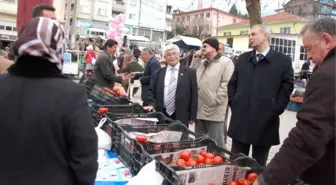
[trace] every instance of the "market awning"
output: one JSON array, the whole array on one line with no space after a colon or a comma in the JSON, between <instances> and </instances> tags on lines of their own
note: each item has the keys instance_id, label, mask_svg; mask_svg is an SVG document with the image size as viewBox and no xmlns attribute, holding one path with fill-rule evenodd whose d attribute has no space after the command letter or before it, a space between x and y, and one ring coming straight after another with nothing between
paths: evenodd
<instances>
[{"instance_id":1,"label":"market awning","mask_svg":"<svg viewBox=\"0 0 336 185\"><path fill-rule=\"evenodd\" d=\"M169 40L172 40L174 44L175 44L181 48L184 49L200 49L202 45L202 44L201 40L198 39L193 37L181 36L177 36Z\"/></svg>"}]
</instances>

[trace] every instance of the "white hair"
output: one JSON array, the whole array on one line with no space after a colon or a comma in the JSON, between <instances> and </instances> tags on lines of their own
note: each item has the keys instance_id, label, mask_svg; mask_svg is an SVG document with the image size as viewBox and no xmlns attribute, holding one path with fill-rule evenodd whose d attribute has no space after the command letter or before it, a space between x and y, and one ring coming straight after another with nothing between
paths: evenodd
<instances>
[{"instance_id":1,"label":"white hair","mask_svg":"<svg viewBox=\"0 0 336 185\"><path fill-rule=\"evenodd\" d=\"M166 46L163 53L165 56L166 52L167 52L171 50L177 50L178 53L180 53L180 49L177 45L173 44L170 44Z\"/></svg>"},{"instance_id":2,"label":"white hair","mask_svg":"<svg viewBox=\"0 0 336 185\"><path fill-rule=\"evenodd\" d=\"M91 45L89 45L85 48L88 50L93 50L93 46Z\"/></svg>"},{"instance_id":3,"label":"white hair","mask_svg":"<svg viewBox=\"0 0 336 185\"><path fill-rule=\"evenodd\" d=\"M267 37L270 42L271 38L271 34L270 29L265 25L261 24L257 24L253 26L252 25L251 29L255 27L259 27L262 32L267 34Z\"/></svg>"}]
</instances>

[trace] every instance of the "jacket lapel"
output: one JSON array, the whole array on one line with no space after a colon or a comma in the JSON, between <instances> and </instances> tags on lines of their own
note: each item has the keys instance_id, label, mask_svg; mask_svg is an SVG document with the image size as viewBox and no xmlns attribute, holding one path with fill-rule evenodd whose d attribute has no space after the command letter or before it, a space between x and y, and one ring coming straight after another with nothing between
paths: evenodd
<instances>
[{"instance_id":1,"label":"jacket lapel","mask_svg":"<svg viewBox=\"0 0 336 185\"><path fill-rule=\"evenodd\" d=\"M160 89L161 92L159 93L163 95L161 96L164 97L164 86L165 82L166 68L168 67L163 67L165 68L160 69L158 76L158 81L156 89Z\"/></svg>"}]
</instances>

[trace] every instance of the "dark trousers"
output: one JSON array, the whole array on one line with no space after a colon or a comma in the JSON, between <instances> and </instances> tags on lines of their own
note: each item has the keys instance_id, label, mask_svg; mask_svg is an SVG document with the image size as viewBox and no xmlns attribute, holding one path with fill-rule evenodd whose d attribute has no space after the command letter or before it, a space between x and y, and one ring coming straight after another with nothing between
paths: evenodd
<instances>
[{"instance_id":1,"label":"dark trousers","mask_svg":"<svg viewBox=\"0 0 336 185\"><path fill-rule=\"evenodd\" d=\"M262 166L266 166L267 161L269 153L269 151L271 147L265 146L258 146L252 145L252 157ZM250 148L250 144L248 144L232 140L232 147L231 152L236 153L242 153L248 156L249 154Z\"/></svg>"}]
</instances>

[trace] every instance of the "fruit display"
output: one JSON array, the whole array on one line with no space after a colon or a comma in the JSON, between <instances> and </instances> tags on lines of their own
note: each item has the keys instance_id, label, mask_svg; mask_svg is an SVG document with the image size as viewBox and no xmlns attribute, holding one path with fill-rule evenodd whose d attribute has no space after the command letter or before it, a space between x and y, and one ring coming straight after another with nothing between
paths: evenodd
<instances>
[{"instance_id":1,"label":"fruit display","mask_svg":"<svg viewBox=\"0 0 336 185\"><path fill-rule=\"evenodd\" d=\"M258 178L258 174L256 173L252 173L248 174L248 175L246 179L242 178L237 179L239 180L233 181L228 183L228 185L252 185L257 178Z\"/></svg>"},{"instance_id":2,"label":"fruit display","mask_svg":"<svg viewBox=\"0 0 336 185\"><path fill-rule=\"evenodd\" d=\"M109 93L115 96L120 97L125 96L122 92L120 88L118 87L114 87L111 89L104 87L106 88L103 88L106 93Z\"/></svg>"},{"instance_id":3,"label":"fruit display","mask_svg":"<svg viewBox=\"0 0 336 185\"><path fill-rule=\"evenodd\" d=\"M194 156L188 151L183 151L181 152L180 153L179 158L176 162L176 165L180 167L188 167L202 165L209 165L218 164L222 164L226 161L220 156L215 156L214 154L203 151L200 152L199 155L194 155Z\"/></svg>"}]
</instances>

